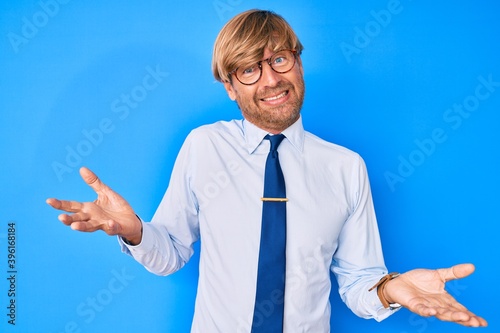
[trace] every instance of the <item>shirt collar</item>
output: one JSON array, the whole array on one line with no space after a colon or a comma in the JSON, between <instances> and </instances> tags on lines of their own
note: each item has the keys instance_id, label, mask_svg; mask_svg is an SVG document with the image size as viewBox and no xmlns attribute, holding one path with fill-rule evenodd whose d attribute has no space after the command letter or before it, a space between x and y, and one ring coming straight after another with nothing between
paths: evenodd
<instances>
[{"instance_id":1,"label":"shirt collar","mask_svg":"<svg viewBox=\"0 0 500 333\"><path fill-rule=\"evenodd\" d=\"M246 144L246 148L249 154L252 154L260 144L266 135L270 133L258 127L245 119L243 121L243 128L245 139ZM302 152L304 143L305 132L303 127L301 115L298 120L293 124L282 132L286 138L292 145L295 148L300 152Z\"/></svg>"}]
</instances>

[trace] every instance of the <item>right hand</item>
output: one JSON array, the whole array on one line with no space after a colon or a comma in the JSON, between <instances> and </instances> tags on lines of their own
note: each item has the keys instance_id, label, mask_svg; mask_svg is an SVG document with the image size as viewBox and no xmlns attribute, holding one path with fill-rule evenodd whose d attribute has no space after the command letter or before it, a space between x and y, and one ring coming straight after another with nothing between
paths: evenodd
<instances>
[{"instance_id":1,"label":"right hand","mask_svg":"<svg viewBox=\"0 0 500 333\"><path fill-rule=\"evenodd\" d=\"M83 179L97 194L97 199L92 202L84 202L60 200L53 198L46 199L47 204L56 209L71 213L58 215L59 220L73 229L84 232L93 232L98 230L102 230L109 235L117 235L123 237L131 244L136 245L140 243L142 239L142 224L127 201L105 184L88 168L82 167L80 170L80 174Z\"/></svg>"}]
</instances>

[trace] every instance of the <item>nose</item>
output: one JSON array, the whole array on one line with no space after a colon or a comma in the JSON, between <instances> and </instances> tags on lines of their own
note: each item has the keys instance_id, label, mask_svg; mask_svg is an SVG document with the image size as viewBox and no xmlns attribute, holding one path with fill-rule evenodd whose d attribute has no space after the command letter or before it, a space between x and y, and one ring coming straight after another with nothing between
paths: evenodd
<instances>
[{"instance_id":1,"label":"nose","mask_svg":"<svg viewBox=\"0 0 500 333\"><path fill-rule=\"evenodd\" d=\"M265 85L266 86L275 86L281 79L280 74L274 71L269 64L265 61L263 61L262 64L262 69L261 83Z\"/></svg>"}]
</instances>

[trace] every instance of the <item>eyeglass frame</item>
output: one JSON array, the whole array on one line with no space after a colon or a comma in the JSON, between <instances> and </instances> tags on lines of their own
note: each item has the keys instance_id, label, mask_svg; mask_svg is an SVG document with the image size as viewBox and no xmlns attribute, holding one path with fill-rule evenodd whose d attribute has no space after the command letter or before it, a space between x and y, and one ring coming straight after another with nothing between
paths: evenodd
<instances>
[{"instance_id":1,"label":"eyeglass frame","mask_svg":"<svg viewBox=\"0 0 500 333\"><path fill-rule=\"evenodd\" d=\"M234 75L239 82L244 85L248 86L253 85L259 81L262 76L263 69L262 68L262 62L266 62L273 71L279 74L284 74L290 72L294 67L297 61L297 50L286 49L282 49L282 50L277 51L267 58L259 61L256 63L260 71L260 72L259 76L255 82L251 83L245 83L240 80L236 74L236 73L239 68L239 67L233 70L228 73L229 76ZM280 72L274 69L272 65L270 60L277 54L284 51L290 51L293 55L294 62L292 66L287 70L283 72Z\"/></svg>"}]
</instances>

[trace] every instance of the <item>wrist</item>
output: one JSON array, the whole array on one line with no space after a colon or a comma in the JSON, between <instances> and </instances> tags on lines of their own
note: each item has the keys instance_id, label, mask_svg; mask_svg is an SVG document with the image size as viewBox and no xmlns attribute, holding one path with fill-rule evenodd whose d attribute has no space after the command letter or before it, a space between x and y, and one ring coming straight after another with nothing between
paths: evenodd
<instances>
[{"instance_id":1,"label":"wrist","mask_svg":"<svg viewBox=\"0 0 500 333\"><path fill-rule=\"evenodd\" d=\"M382 304L385 308L393 310L402 306L399 304L394 302L387 294L387 287L393 279L397 278L401 274L393 272L395 273L390 273L381 278L379 282L369 289L370 292L377 287L377 294Z\"/></svg>"},{"instance_id":2,"label":"wrist","mask_svg":"<svg viewBox=\"0 0 500 333\"><path fill-rule=\"evenodd\" d=\"M381 289L379 297L385 298L384 299L388 302L386 303L392 304L396 302L390 297L391 293L387 291L390 290L392 282L393 282L392 280L398 276L396 276L391 279L390 279L385 283Z\"/></svg>"},{"instance_id":3,"label":"wrist","mask_svg":"<svg viewBox=\"0 0 500 333\"><path fill-rule=\"evenodd\" d=\"M138 216L136 215L139 221L140 225L140 230L136 233L133 235L121 236L122 240L128 245L136 246L137 245L141 243L142 239L143 229L142 222Z\"/></svg>"},{"instance_id":4,"label":"wrist","mask_svg":"<svg viewBox=\"0 0 500 333\"><path fill-rule=\"evenodd\" d=\"M123 242L127 244L128 245L135 246L140 244L142 240L142 235L134 237L122 237Z\"/></svg>"}]
</instances>

